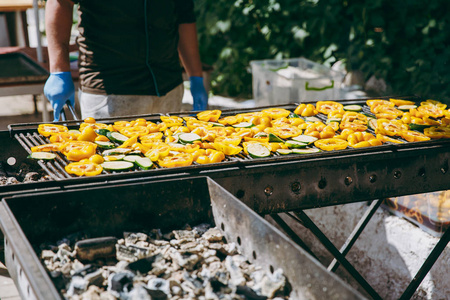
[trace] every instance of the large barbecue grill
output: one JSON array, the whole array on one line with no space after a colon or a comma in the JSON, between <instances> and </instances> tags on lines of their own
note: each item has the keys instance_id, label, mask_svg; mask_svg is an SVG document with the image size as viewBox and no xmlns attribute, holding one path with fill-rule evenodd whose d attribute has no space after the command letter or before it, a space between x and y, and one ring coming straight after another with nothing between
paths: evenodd
<instances>
[{"instance_id":1,"label":"large barbecue grill","mask_svg":"<svg viewBox=\"0 0 450 300\"><path fill-rule=\"evenodd\" d=\"M0 186L0 195L11 196L34 191L54 191L106 185L114 186L124 183L150 181L172 178L179 180L196 176L207 176L211 178L259 214L273 214L281 226L288 230L276 216L277 213L293 212L292 217L304 223L309 221L301 210L361 201L375 200L359 230L363 228L379 205L381 198L422 193L450 189L449 170L449 152L450 138L416 143L386 144L374 147L325 152L303 155L282 156L278 155L255 159L245 155L229 157L223 162L207 165L195 165L169 169L157 167L151 170L136 170L124 172L103 172L100 176L76 178L66 173L64 167L68 162L63 156L59 157L53 162L38 162L35 168L44 170L50 176L47 181L6 186ZM0 156L4 172L9 173L17 172L17 167L24 163L34 163L26 159L32 146L49 143L35 131L39 123L10 125L9 131L0 132L0 140L3 150ZM375 298L380 298L376 293L345 260L345 249L342 256L337 249L328 244L330 250L341 264L358 280L367 292ZM431 267L450 238L448 231L436 247L437 251L424 266ZM98 122L109 123L119 120L132 120L138 117L155 122L159 121L159 114L106 119ZM420 275L407 290L405 297L411 296L425 275L422 270ZM368 107L364 105L366 99L359 100L343 100L339 102L345 105L355 104L363 106L365 112L369 113ZM254 111L255 108L241 110L223 110L222 116ZM327 238L320 235L320 230L310 227L323 243L330 243ZM79 121L59 122L75 129L79 125ZM297 104L278 106L293 111ZM176 113L177 116L187 116L191 113ZM422 101L417 97L408 97L409 100ZM325 115L317 115L323 121L327 120ZM293 238L302 243L300 239L291 234ZM360 232L355 232L355 240Z\"/></svg>"}]
</instances>

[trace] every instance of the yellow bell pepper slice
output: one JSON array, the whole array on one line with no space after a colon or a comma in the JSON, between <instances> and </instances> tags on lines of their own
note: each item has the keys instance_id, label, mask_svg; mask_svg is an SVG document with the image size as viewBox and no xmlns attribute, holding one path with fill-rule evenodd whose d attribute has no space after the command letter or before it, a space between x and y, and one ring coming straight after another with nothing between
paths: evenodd
<instances>
[{"instance_id":1,"label":"yellow bell pepper slice","mask_svg":"<svg viewBox=\"0 0 450 300\"><path fill-rule=\"evenodd\" d=\"M65 167L66 172L70 174L73 174L79 176L93 176L98 175L102 172L103 168L98 164L93 162L89 162L83 161L84 162L79 162L71 163L66 166Z\"/></svg>"},{"instance_id":2,"label":"yellow bell pepper slice","mask_svg":"<svg viewBox=\"0 0 450 300\"><path fill-rule=\"evenodd\" d=\"M318 140L314 142L314 145L318 148L325 151L340 150L346 149L348 145L348 142L341 139L333 138L327 138L329 139L324 139Z\"/></svg>"},{"instance_id":3,"label":"yellow bell pepper slice","mask_svg":"<svg viewBox=\"0 0 450 300\"><path fill-rule=\"evenodd\" d=\"M179 167L189 166L191 165L193 161L193 157L191 154L185 153L179 153L175 155L177 156L167 156L159 160L158 159L158 164L162 167L168 168Z\"/></svg>"},{"instance_id":4,"label":"yellow bell pepper slice","mask_svg":"<svg viewBox=\"0 0 450 300\"><path fill-rule=\"evenodd\" d=\"M67 132L68 130L69 129L65 126L56 124L39 124L38 127L38 133L46 137L57 134L63 132Z\"/></svg>"},{"instance_id":5,"label":"yellow bell pepper slice","mask_svg":"<svg viewBox=\"0 0 450 300\"><path fill-rule=\"evenodd\" d=\"M208 110L200 112L197 115L197 119L201 121L210 122L217 122L220 117L222 112L219 110Z\"/></svg>"}]
</instances>

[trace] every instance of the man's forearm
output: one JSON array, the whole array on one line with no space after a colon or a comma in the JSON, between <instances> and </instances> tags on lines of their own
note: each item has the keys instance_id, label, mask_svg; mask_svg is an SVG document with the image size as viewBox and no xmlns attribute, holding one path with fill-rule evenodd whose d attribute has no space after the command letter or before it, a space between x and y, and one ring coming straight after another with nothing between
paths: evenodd
<instances>
[{"instance_id":1,"label":"man's forearm","mask_svg":"<svg viewBox=\"0 0 450 300\"><path fill-rule=\"evenodd\" d=\"M202 76L202 66L200 58L198 44L196 27L196 23L188 23L184 24L179 24L179 40L178 49L181 60L186 71L189 76Z\"/></svg>"},{"instance_id":2,"label":"man's forearm","mask_svg":"<svg viewBox=\"0 0 450 300\"><path fill-rule=\"evenodd\" d=\"M50 72L63 72L70 71L69 46L72 25L73 3L69 0L48 0L46 4L45 13L45 18L47 37L49 57Z\"/></svg>"}]
</instances>

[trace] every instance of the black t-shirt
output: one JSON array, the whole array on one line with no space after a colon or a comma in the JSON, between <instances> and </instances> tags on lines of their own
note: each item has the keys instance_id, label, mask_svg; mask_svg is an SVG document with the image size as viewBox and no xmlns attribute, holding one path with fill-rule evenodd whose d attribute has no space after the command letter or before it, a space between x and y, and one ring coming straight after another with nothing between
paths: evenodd
<instances>
[{"instance_id":1,"label":"black t-shirt","mask_svg":"<svg viewBox=\"0 0 450 300\"><path fill-rule=\"evenodd\" d=\"M178 44L178 25L184 23L194 23L193 0L79 0L78 12L79 16L79 36L77 40L80 49L79 66L82 91L97 94L136 95L164 95L182 82L181 69L177 48Z\"/></svg>"}]
</instances>

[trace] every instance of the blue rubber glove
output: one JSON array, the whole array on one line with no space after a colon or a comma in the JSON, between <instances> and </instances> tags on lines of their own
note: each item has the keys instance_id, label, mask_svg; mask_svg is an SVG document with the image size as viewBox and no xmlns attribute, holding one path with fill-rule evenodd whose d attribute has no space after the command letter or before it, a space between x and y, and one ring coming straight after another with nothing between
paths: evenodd
<instances>
[{"instance_id":1,"label":"blue rubber glove","mask_svg":"<svg viewBox=\"0 0 450 300\"><path fill-rule=\"evenodd\" d=\"M206 110L208 105L208 96L205 89L203 81L203 77L194 76L190 76L190 85L191 93L193 97L193 110L196 111L202 110Z\"/></svg>"},{"instance_id":2,"label":"blue rubber glove","mask_svg":"<svg viewBox=\"0 0 450 300\"><path fill-rule=\"evenodd\" d=\"M53 109L54 119L53 121L59 121L61 112L68 99L73 107L75 104L75 90L73 81L70 72L54 72L56 73L51 73L45 84L44 89L44 94L51 104Z\"/></svg>"}]
</instances>

